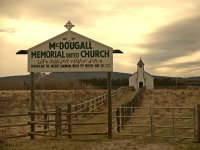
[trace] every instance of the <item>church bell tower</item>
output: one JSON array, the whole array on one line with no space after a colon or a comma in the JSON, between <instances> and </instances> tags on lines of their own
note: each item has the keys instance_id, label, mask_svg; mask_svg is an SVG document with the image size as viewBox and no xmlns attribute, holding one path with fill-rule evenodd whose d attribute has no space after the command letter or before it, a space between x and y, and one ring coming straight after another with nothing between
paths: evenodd
<instances>
[{"instance_id":1,"label":"church bell tower","mask_svg":"<svg viewBox=\"0 0 200 150\"><path fill-rule=\"evenodd\" d=\"M137 73L138 71L137 76L138 89L143 88L141 87L145 86L144 70L144 64L141 58L140 58L139 62L137 64Z\"/></svg>"}]
</instances>

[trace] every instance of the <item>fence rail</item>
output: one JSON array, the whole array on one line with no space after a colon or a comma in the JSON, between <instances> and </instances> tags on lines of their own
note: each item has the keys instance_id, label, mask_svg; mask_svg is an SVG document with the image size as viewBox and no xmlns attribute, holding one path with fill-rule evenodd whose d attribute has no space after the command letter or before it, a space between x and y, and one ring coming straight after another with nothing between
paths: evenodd
<instances>
[{"instance_id":1,"label":"fence rail","mask_svg":"<svg viewBox=\"0 0 200 150\"><path fill-rule=\"evenodd\" d=\"M100 109L106 105L107 105L107 95L105 94L93 98L79 103L70 104L66 107L62 108L62 109L57 107L54 111L31 111L27 113L20 113L4 114L0 114L0 119L10 118L14 118L15 119L18 117L23 117L21 118L33 116L42 116L42 119L37 120L36 117L34 121L29 121L25 123L21 123L18 121L17 123L13 123L13 124L7 122L4 124L0 123L0 131L4 131L11 128L14 129L22 128L28 126L26 127L30 130L24 131L27 132L23 134L7 135L6 134L7 138L16 138L32 136L51 136L68 135L68 138L72 138L72 135L80 135L85 134L83 133L73 133L72 130L72 126L101 125L105 125L108 123L106 122L89 122L81 123L77 122L79 118L83 117L87 115L105 115L108 113L106 112L100 112ZM123 93L127 92L128 91L133 90L133 87L122 87L115 91L112 91L112 97L116 97ZM30 131L31 126L35 126L36 128L35 132L30 132L31 130ZM91 133L91 135L98 135L101 133ZM108 132L102 132L102 134L106 134ZM86 133L85 132L86 135L90 133ZM6 136L4 135L0 135L1 136Z\"/></svg>"},{"instance_id":2,"label":"fence rail","mask_svg":"<svg viewBox=\"0 0 200 150\"><path fill-rule=\"evenodd\" d=\"M199 127L200 117L198 117L200 114L200 107L198 104L197 106L191 107L132 107L126 106L128 107L121 107L117 108L116 112L117 128L117 132L121 134L118 135L138 136L138 135L142 136L159 137L169 137L185 139L194 139L198 141L200 141L199 136ZM140 116L134 114L132 110L135 110L133 109L138 109L145 110L145 111L144 115L140 115ZM159 115L158 110L165 110L164 114L160 114ZM133 133L131 132L136 131L141 132L139 133ZM180 114L180 110L183 110L183 114ZM185 135L182 133L186 133L187 131L189 135ZM145 119L145 121L141 121L141 119ZM135 120L140 118L140 121ZM183 130L182 132L176 130ZM146 128L146 130L142 129L141 128ZM126 128L132 128L129 130ZM127 112L131 112L132 113L127 113ZM126 129L127 131L125 131L125 127ZM176 113L174 112L177 111ZM182 115L184 116L179 116ZM170 135L168 134L171 133Z\"/></svg>"},{"instance_id":3,"label":"fence rail","mask_svg":"<svg viewBox=\"0 0 200 150\"><path fill-rule=\"evenodd\" d=\"M78 123L74 122L77 121L78 118L88 115L106 115L109 113L107 112L101 112L100 110L102 107L107 105L107 98L108 98L106 94L94 98L77 104L69 104L68 107L62 108L63 115L64 114L68 115L67 116L66 124L68 127L67 133L61 134L64 135L68 135L68 139L69 137L71 139L73 135L96 135L107 134L107 130L106 132L100 132L82 133L83 132L76 133L72 132L72 125L75 126L97 125L106 125L108 124L107 121L101 122L96 122ZM134 89L132 88L134 87L122 87L124 88L120 88L116 91L113 91L112 93L112 97L116 97L116 98L121 94ZM58 129L61 130L63 129Z\"/></svg>"},{"instance_id":4,"label":"fence rail","mask_svg":"<svg viewBox=\"0 0 200 150\"><path fill-rule=\"evenodd\" d=\"M17 122L17 123L8 124L7 122L12 119L15 118L19 119L20 118L28 117L30 115L27 113L11 113L9 114L1 114L0 117L1 121L0 119L0 137L9 138L16 138L27 137L30 135L27 133L22 133L24 134L18 133L17 132L14 136L13 133L13 131L10 131L16 128L18 128L22 129L27 126L28 128L29 126L28 122L25 123L24 121L23 123L18 121Z\"/></svg>"}]
</instances>

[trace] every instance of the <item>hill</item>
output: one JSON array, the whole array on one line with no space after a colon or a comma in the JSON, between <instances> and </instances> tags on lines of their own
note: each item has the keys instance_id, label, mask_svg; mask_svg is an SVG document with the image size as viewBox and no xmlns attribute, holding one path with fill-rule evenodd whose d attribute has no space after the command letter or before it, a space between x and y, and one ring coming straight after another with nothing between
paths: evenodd
<instances>
[{"instance_id":1,"label":"hill","mask_svg":"<svg viewBox=\"0 0 200 150\"><path fill-rule=\"evenodd\" d=\"M105 87L107 82L106 81L107 74L105 73L51 73L47 74L43 73L36 73L35 76L36 89L62 89L77 88L84 87L89 85L96 86L103 86ZM194 77L190 77L186 78L178 77L156 76L154 76L154 85L157 86L200 86L200 76ZM30 85L30 75L22 75L20 76L19 76L0 77L0 90L14 90L29 89ZM113 86L128 86L128 79L131 74L127 73L113 72L112 75Z\"/></svg>"},{"instance_id":2,"label":"hill","mask_svg":"<svg viewBox=\"0 0 200 150\"><path fill-rule=\"evenodd\" d=\"M86 79L88 83L88 80L94 79L100 81L98 82L102 82L98 79L102 79L106 81L107 74L105 73L52 73L48 74L42 73L36 73L35 76L36 89L60 89L79 88L85 86L85 81ZM20 75L22 76L17 76L1 77L0 80L0 90L20 90L29 89L30 85L30 75ZM126 82L130 74L126 73L113 72L112 74L112 78L113 80L117 80L126 79ZM83 83L81 82L84 81ZM103 84L105 83L104 81Z\"/></svg>"}]
</instances>

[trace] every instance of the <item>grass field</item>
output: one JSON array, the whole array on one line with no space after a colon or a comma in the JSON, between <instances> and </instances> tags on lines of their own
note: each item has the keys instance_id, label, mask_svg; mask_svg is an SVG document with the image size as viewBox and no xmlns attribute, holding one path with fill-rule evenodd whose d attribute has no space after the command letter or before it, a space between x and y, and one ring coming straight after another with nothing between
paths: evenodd
<instances>
[{"instance_id":1,"label":"grass field","mask_svg":"<svg viewBox=\"0 0 200 150\"><path fill-rule=\"evenodd\" d=\"M169 138L162 138L136 137L130 137L118 136L114 130L113 140L107 140L107 135L93 136L85 136L75 137L71 140L68 140L67 137L60 137L56 138L52 137L42 138L44 137L38 137L34 140L25 139L13 140L9 140L5 148L10 149L22 150L24 149L31 150L35 149L40 150L45 150L49 149L58 150L63 150L67 149L72 150L94 150L116 150L120 149L135 150L183 150L200 150L200 145L192 140L185 140ZM200 91L198 90L147 90L144 95L142 106L145 107L153 106L158 107L192 107L197 104L200 104ZM76 91L76 95L74 91L69 91L66 93L62 91L37 91L36 95L38 99L42 98L48 109L54 109L56 105L62 105L67 101L80 101L85 100L91 97L99 95L107 91L98 90L94 91ZM28 110L29 104L29 100L30 100L28 91L0 91L0 105L2 113L7 113L15 111L18 112L23 112ZM129 93L126 93L120 96L116 102L114 98L113 109L119 106L130 99L134 94L133 92ZM85 117L86 121L92 121L96 120L101 121L106 119L106 116L100 116L95 117L91 116L89 118ZM77 130L84 131L93 128L93 130L99 130L99 127L82 127ZM41 109L42 107L42 102L40 101ZM106 108L101 110L102 111L106 111ZM144 113L139 111L135 113ZM158 111L158 115L163 113L159 112ZM104 130L105 126L101 129ZM77 99L75 100L75 96Z\"/></svg>"}]
</instances>

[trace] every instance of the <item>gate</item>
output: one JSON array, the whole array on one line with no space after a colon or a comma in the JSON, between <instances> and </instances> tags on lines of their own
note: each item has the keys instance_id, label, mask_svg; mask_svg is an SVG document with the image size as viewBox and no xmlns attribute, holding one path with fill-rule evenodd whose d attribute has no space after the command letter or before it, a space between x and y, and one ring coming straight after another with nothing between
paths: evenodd
<instances>
[{"instance_id":1,"label":"gate","mask_svg":"<svg viewBox=\"0 0 200 150\"><path fill-rule=\"evenodd\" d=\"M199 109L199 104L198 106L192 107L120 107L116 109L116 127L118 135L137 136L161 137L175 138L188 139L195 139L199 142Z\"/></svg>"}]
</instances>

